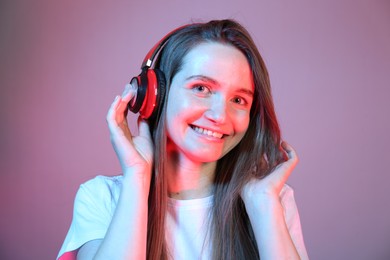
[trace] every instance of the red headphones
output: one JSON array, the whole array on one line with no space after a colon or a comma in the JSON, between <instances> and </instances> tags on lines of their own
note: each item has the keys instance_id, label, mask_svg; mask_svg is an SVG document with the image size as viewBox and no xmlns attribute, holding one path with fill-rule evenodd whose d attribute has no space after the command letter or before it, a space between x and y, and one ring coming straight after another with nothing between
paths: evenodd
<instances>
[{"instance_id":1,"label":"red headphones","mask_svg":"<svg viewBox=\"0 0 390 260\"><path fill-rule=\"evenodd\" d=\"M170 37L177 31L187 26L187 25L178 28L170 32L155 45L147 54L143 61L141 68L141 72L138 76L131 78L130 84L137 88L137 95L129 102L128 106L129 110L135 113L139 112L141 117L144 119L155 118L164 101L166 88L166 82L164 73L158 69L152 68L161 50Z\"/></svg>"}]
</instances>

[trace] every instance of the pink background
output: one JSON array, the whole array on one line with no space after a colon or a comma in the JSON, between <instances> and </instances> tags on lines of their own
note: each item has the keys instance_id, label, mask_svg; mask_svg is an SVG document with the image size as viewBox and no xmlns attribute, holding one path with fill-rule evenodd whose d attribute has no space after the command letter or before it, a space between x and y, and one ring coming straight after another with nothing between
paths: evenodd
<instances>
[{"instance_id":1,"label":"pink background","mask_svg":"<svg viewBox=\"0 0 390 260\"><path fill-rule=\"evenodd\" d=\"M288 1L175 0L157 1L22 1L2 0L0 4L0 84L1 88L0 101L0 171L0 259L54 259L63 241L71 220L74 196L80 184L98 174L113 175L120 173L120 169L110 145L105 119L107 108L129 79L138 73L142 59L151 46L171 29L191 21L225 18L235 18L245 25L253 35L268 65L272 81L276 106L284 136L298 151L301 161L289 182L294 188L300 211L307 248L312 259L390 259L390 205L388 197L390 141L389 103L390 49L390 2L385 0L363 1Z\"/></svg>"}]
</instances>

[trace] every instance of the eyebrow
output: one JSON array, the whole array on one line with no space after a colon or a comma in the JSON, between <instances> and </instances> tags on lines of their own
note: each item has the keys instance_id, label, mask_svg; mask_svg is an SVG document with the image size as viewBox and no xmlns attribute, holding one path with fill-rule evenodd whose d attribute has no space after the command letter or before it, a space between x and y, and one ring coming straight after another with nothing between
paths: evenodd
<instances>
[{"instance_id":1,"label":"eyebrow","mask_svg":"<svg viewBox=\"0 0 390 260\"><path fill-rule=\"evenodd\" d=\"M193 75L185 79L187 80L191 80L195 79L200 80L211 83L216 85L220 85L217 81L210 77L202 75Z\"/></svg>"},{"instance_id":2,"label":"eyebrow","mask_svg":"<svg viewBox=\"0 0 390 260\"><path fill-rule=\"evenodd\" d=\"M186 77L186 81L190 80L194 80L195 79L210 83L215 85L220 86L219 82L212 78L207 76L201 75L193 75L187 78ZM241 88L237 90L237 92L242 93L247 95L252 96L254 95L253 91L245 88Z\"/></svg>"}]
</instances>

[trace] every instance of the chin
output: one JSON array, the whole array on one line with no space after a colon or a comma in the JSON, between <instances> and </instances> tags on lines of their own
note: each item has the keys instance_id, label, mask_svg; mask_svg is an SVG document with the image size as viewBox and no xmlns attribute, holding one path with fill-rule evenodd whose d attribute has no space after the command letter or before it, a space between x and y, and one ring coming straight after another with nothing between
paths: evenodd
<instances>
[{"instance_id":1,"label":"chin","mask_svg":"<svg viewBox=\"0 0 390 260\"><path fill-rule=\"evenodd\" d=\"M219 152L197 152L195 153L190 153L186 155L189 159L195 162L195 161L203 163L207 163L219 161L218 160L223 157L223 156L224 155Z\"/></svg>"}]
</instances>

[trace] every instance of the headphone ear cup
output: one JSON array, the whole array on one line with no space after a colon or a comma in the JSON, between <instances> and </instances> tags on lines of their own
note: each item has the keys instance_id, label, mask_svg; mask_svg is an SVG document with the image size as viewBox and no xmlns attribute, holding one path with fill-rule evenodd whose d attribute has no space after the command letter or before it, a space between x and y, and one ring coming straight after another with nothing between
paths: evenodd
<instances>
[{"instance_id":1,"label":"headphone ear cup","mask_svg":"<svg viewBox=\"0 0 390 260\"><path fill-rule=\"evenodd\" d=\"M165 76L163 72L157 69L144 69L141 74L131 79L130 84L137 88L137 94L135 98L128 103L128 109L134 113L140 113L141 118L153 120L157 117L165 99L166 83Z\"/></svg>"},{"instance_id":2,"label":"headphone ear cup","mask_svg":"<svg viewBox=\"0 0 390 260\"><path fill-rule=\"evenodd\" d=\"M136 95L128 104L128 109L134 113L138 113L141 109L144 103L146 98L147 88L147 81L148 83L147 76L147 70L143 70L138 76L132 78L130 82L131 85L137 89L137 91Z\"/></svg>"},{"instance_id":3,"label":"headphone ear cup","mask_svg":"<svg viewBox=\"0 0 390 260\"><path fill-rule=\"evenodd\" d=\"M152 116L151 114L151 119L154 119L158 117L163 106L165 98L166 92L166 82L165 75L162 71L158 69L153 69L156 75L158 87L157 85L157 96L156 105L154 109Z\"/></svg>"},{"instance_id":4,"label":"headphone ear cup","mask_svg":"<svg viewBox=\"0 0 390 260\"><path fill-rule=\"evenodd\" d=\"M143 99L139 101L143 103L142 104L139 111L140 115L143 119L155 118L158 113L160 107L161 107L160 103L163 102L165 94L165 78L164 73L157 69L146 69L145 73L141 73L140 80L141 78L141 83L139 87L145 86L146 92ZM147 77L142 77L143 74ZM138 95L137 98L138 101Z\"/></svg>"}]
</instances>

